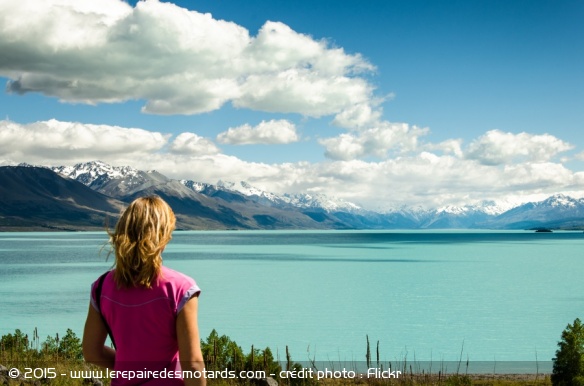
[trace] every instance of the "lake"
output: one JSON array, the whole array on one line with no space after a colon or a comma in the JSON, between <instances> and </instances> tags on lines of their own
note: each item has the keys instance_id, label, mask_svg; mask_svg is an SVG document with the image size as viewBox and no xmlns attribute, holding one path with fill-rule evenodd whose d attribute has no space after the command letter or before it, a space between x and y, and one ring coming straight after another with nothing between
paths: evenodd
<instances>
[{"instance_id":1,"label":"lake","mask_svg":"<svg viewBox=\"0 0 584 386\"><path fill-rule=\"evenodd\" d=\"M554 355L562 330L577 317L584 318L584 295L582 290L584 233L580 232L474 231L215 231L203 232L177 231L164 253L164 264L192 276L203 290L200 300L200 331L204 338L214 329L236 341L247 353L252 344L257 348L269 346L280 359L284 358L286 345L295 361L364 361L368 335L374 357L378 341L381 360L458 361L549 361ZM12 333L17 328L29 334L37 327L41 338L71 329L81 337L88 304L90 283L109 267L105 232L49 233L9 233L0 233L0 334Z\"/></svg>"}]
</instances>

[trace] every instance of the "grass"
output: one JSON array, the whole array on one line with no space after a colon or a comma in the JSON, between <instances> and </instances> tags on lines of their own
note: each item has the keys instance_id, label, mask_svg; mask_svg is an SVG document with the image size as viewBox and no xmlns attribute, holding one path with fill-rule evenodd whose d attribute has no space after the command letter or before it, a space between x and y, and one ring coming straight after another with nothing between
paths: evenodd
<instances>
[{"instance_id":1,"label":"grass","mask_svg":"<svg viewBox=\"0 0 584 386\"><path fill-rule=\"evenodd\" d=\"M398 378L374 378L360 373L355 366L353 378L325 378L317 381L316 373L320 365L313 359L303 367L315 370L313 377L302 379L298 378L278 379L281 370L302 370L303 366L293 360L286 349L286 362L278 363L273 357L269 348L262 350L252 348L249 354L245 355L240 347L225 335L219 336L214 329L207 340L202 342L202 347L208 369L266 370L266 374L275 373L278 384L289 386L334 386L357 385L384 386L428 386L432 385L457 386L552 386L549 375L533 374L461 374L459 365L453 374L435 370L431 373L414 369L418 368L416 363L401 364L403 369ZM93 384L87 380L71 378L71 372L84 372L88 376L92 371L98 372L102 369L84 362L81 353L81 342L70 329L64 336L48 336L45 341L41 341L35 328L31 338L17 330L12 334L3 335L0 340L0 364L8 369L16 368L23 372L28 369L29 380L11 380L6 373L0 373L0 385L33 385L37 381L44 385L64 386ZM234 386L255 384L255 382L238 378L232 379L207 379L208 386ZM369 348L366 355L368 368L380 367L373 365ZM341 363L330 363L325 366L329 369L340 369L344 367ZM104 386L110 385L109 379L101 379ZM435 366L440 369L440 362Z\"/></svg>"}]
</instances>

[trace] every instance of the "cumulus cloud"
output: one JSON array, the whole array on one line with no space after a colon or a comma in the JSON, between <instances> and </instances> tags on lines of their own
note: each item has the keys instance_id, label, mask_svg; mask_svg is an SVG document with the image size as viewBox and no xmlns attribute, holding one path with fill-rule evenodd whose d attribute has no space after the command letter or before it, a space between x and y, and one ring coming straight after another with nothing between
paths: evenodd
<instances>
[{"instance_id":1,"label":"cumulus cloud","mask_svg":"<svg viewBox=\"0 0 584 386\"><path fill-rule=\"evenodd\" d=\"M462 158L464 155L462 148L462 139L449 139L436 144L429 143L424 145L424 149L431 151L439 151L445 154L452 154L458 157Z\"/></svg>"},{"instance_id":2,"label":"cumulus cloud","mask_svg":"<svg viewBox=\"0 0 584 386\"><path fill-rule=\"evenodd\" d=\"M46 160L84 160L116 154L149 154L157 151L166 145L169 136L136 128L124 128L116 126L85 124L74 122L63 122L55 120L43 121L24 125L5 120L0 122L0 150L5 160L12 160L20 162L30 162Z\"/></svg>"},{"instance_id":3,"label":"cumulus cloud","mask_svg":"<svg viewBox=\"0 0 584 386\"><path fill-rule=\"evenodd\" d=\"M471 143L467 149L466 156L469 159L473 159L487 165L499 165L509 163L513 161L522 160L536 162L547 162L559 153L564 152L573 148L573 146L549 134L539 135L535 135L523 132L518 134L506 133L499 130L491 130Z\"/></svg>"},{"instance_id":4,"label":"cumulus cloud","mask_svg":"<svg viewBox=\"0 0 584 386\"><path fill-rule=\"evenodd\" d=\"M567 186L571 185L575 176L570 170L560 164L548 162L540 163L525 163L514 165L508 165L503 170L504 178L512 184L513 188L517 191L534 191L550 189L550 187Z\"/></svg>"},{"instance_id":5,"label":"cumulus cloud","mask_svg":"<svg viewBox=\"0 0 584 386\"><path fill-rule=\"evenodd\" d=\"M417 131L418 136L425 134L424 130L396 123L391 133L372 132L344 134L339 138L351 137L346 141L347 151L361 154L370 143L355 141L359 134L368 135L371 142L384 140L383 135L390 137L377 150L393 146L400 155L376 161L366 161L362 159L341 159L318 162L299 162L283 163L249 162L233 156L219 153L212 141L192 133L181 133L173 139L168 135L141 129L50 120L28 124L0 121L0 164L28 163L50 165L69 165L94 159L99 159L117 166L127 165L144 170L155 169L169 177L214 183L221 179L227 181L247 181L253 185L274 193L321 193L342 198L370 209L384 209L406 205L413 205L434 208L446 205L458 205L481 202L485 200L509 200L517 203L517 199L529 197L540 199L555 193L584 191L584 172L576 173L553 161L537 162L521 159L502 165L482 163L470 158L461 157L459 153L461 142L452 140L435 145L418 145L409 130Z\"/></svg>"},{"instance_id":6,"label":"cumulus cloud","mask_svg":"<svg viewBox=\"0 0 584 386\"><path fill-rule=\"evenodd\" d=\"M514 168L504 168L478 164L472 161L446 155L441 156L428 152L422 152L416 155L375 162L357 160L310 163L305 162L269 165L265 165L256 173L257 164L249 168L243 168L238 176L249 181L254 185L275 192L317 192L339 197L371 209L385 209L411 205L434 208L446 205L458 205L478 203L488 199L500 201L510 199L516 204L522 199L536 196L540 199L567 188L576 190L584 188L584 177L570 171L559 164L548 163L544 164L518 165Z\"/></svg>"},{"instance_id":7,"label":"cumulus cloud","mask_svg":"<svg viewBox=\"0 0 584 386\"><path fill-rule=\"evenodd\" d=\"M145 99L144 112L156 114L194 114L216 110L229 101L235 106L264 111L294 113L315 117L338 113L356 104L368 104L374 88L359 74L374 70L373 66L358 54L346 54L342 48L333 47L325 40L317 40L307 35L296 32L284 24L267 21L254 38L248 30L232 22L214 19L211 15L187 10L170 3L148 0L139 2L133 8L121 0L106 0L98 2L87 0L0 1L0 75L10 78L7 89L14 93L38 92L70 102L95 103Z\"/></svg>"},{"instance_id":8,"label":"cumulus cloud","mask_svg":"<svg viewBox=\"0 0 584 386\"><path fill-rule=\"evenodd\" d=\"M254 127L247 124L237 127L228 129L228 131L221 133L217 136L217 140L221 143L238 145L255 144L284 144L296 142L299 140L295 125L287 120L272 120L268 121L263 121Z\"/></svg>"},{"instance_id":9,"label":"cumulus cloud","mask_svg":"<svg viewBox=\"0 0 584 386\"><path fill-rule=\"evenodd\" d=\"M258 162L247 162L236 157L224 154L219 154L195 156L190 154L164 153L159 152L139 159L131 155L122 155L115 157L104 157L104 161L117 165L129 165L142 170L156 170L171 178L182 179L189 179L200 182L215 183L219 180L232 181L246 180L248 181L271 180L279 177L279 166Z\"/></svg>"},{"instance_id":10,"label":"cumulus cloud","mask_svg":"<svg viewBox=\"0 0 584 386\"><path fill-rule=\"evenodd\" d=\"M186 132L178 135L170 145L170 152L177 154L187 154L195 156L208 155L216 154L220 152L216 145L210 140L199 136L193 133Z\"/></svg>"},{"instance_id":11,"label":"cumulus cloud","mask_svg":"<svg viewBox=\"0 0 584 386\"><path fill-rule=\"evenodd\" d=\"M297 67L302 68L312 69L327 76L343 76L348 74L374 70L374 67L359 55L347 55L342 48L331 48L325 40L316 41L310 36L293 31L289 26L279 22L268 21L260 30L253 43L247 47L247 53L253 65L263 72L278 72L284 69Z\"/></svg>"},{"instance_id":12,"label":"cumulus cloud","mask_svg":"<svg viewBox=\"0 0 584 386\"><path fill-rule=\"evenodd\" d=\"M234 106L271 112L294 113L300 113L307 116L319 117L336 113L357 103L364 103L371 97L372 88L364 79L343 77L341 76L329 78L308 69L298 69L294 68L273 74L251 74L241 86L241 96L233 101Z\"/></svg>"},{"instance_id":13,"label":"cumulus cloud","mask_svg":"<svg viewBox=\"0 0 584 386\"><path fill-rule=\"evenodd\" d=\"M381 109L370 103L358 103L360 104L355 104L345 109L335 116L333 123L337 126L350 129L360 129L374 125L379 123L382 113Z\"/></svg>"},{"instance_id":14,"label":"cumulus cloud","mask_svg":"<svg viewBox=\"0 0 584 386\"><path fill-rule=\"evenodd\" d=\"M326 148L325 154L327 158L338 160L350 160L369 156L373 156L383 158L387 157L390 151L394 150L398 153L403 153L416 150L420 137L428 134L428 129L401 123L380 122L377 127L361 130L355 133L348 133L335 137L322 139L318 142Z\"/></svg>"}]
</instances>

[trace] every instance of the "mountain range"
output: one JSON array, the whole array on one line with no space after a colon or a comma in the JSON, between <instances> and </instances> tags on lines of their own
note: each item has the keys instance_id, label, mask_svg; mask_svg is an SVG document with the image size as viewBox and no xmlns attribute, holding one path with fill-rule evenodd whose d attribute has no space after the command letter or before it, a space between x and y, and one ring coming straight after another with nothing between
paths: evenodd
<instances>
[{"instance_id":1,"label":"mountain range","mask_svg":"<svg viewBox=\"0 0 584 386\"><path fill-rule=\"evenodd\" d=\"M141 171L128 166L115 167L100 161L93 161L70 166L51 167L26 165L0 167L0 230L75 230L104 229L105 224L113 225L121 210L136 197L155 194L167 201L175 211L178 229L454 229L533 229L542 228L565 229L584 229L584 200L558 194L539 202L532 202L509 208L498 205L494 202L485 202L478 206L448 207L431 210L405 207L382 213L364 209L354 203L320 194L274 194L254 187L245 181L235 182L220 181L215 185L188 180L178 180L169 178L156 171Z\"/></svg>"}]
</instances>

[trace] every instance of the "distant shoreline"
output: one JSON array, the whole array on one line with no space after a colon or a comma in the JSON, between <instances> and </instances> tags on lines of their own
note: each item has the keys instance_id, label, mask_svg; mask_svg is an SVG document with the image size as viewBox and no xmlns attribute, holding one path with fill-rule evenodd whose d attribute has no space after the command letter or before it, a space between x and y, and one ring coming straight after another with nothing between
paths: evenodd
<instances>
[{"instance_id":1,"label":"distant shoreline","mask_svg":"<svg viewBox=\"0 0 584 386\"><path fill-rule=\"evenodd\" d=\"M365 228L343 229L300 228L254 229L226 228L205 228L197 229L177 228L174 232L220 231L285 231L337 231L386 232L399 232L403 231L420 232L445 232L449 231L488 232L531 232L535 233L574 232L583 232L584 228L561 228L543 229L539 228L521 229L494 229L472 228ZM35 225L31 226L4 226L0 225L0 233L17 232L23 233L28 232L95 232L106 231L106 226L82 226L78 227L68 226Z\"/></svg>"}]
</instances>

